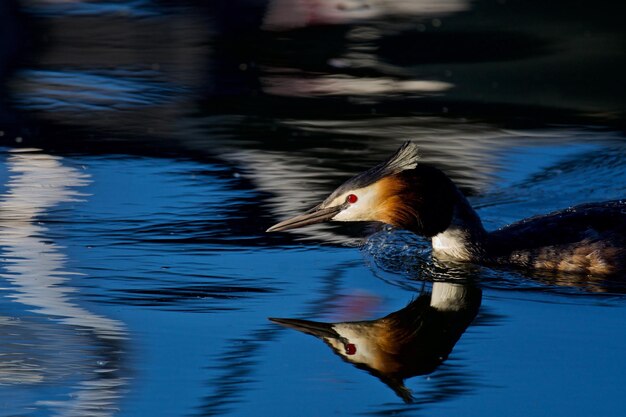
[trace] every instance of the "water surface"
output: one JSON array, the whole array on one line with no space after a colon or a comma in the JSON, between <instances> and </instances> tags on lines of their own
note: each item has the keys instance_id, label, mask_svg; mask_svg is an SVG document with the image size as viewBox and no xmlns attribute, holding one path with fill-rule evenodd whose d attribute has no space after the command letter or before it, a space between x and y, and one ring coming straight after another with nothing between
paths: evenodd
<instances>
[{"instance_id":1,"label":"water surface","mask_svg":"<svg viewBox=\"0 0 626 417\"><path fill-rule=\"evenodd\" d=\"M0 415L5 416L418 415L623 416L626 410L622 395L626 314L625 280L530 274L472 266L445 266L432 261L427 242L405 231L369 225L328 224L285 233L265 234L268 226L313 206L348 177L387 157L406 139L420 145L421 161L443 168L467 194L489 230L519 219L586 202L626 197L626 152L623 129L623 27L610 6L500 2L347 2L341 7L318 1L314 15L293 5L307 2L217 2L207 7L191 1L26 1L1 3L0 16L7 36L0 42ZM330 323L373 322L390 314L399 317L397 329L421 327L408 343L416 352L392 372L362 361L369 339L355 331L335 344L267 320L273 317ZM390 346L402 350L401 337Z\"/></svg>"}]
</instances>

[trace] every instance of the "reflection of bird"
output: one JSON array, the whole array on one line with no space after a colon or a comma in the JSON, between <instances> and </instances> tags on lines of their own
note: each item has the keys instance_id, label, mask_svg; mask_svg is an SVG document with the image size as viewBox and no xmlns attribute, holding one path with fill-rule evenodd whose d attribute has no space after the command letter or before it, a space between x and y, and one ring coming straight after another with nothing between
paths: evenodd
<instances>
[{"instance_id":1,"label":"reflection of bird","mask_svg":"<svg viewBox=\"0 0 626 417\"><path fill-rule=\"evenodd\" d=\"M380 319L369 321L334 323L323 323L304 320L271 318L274 322L321 338L332 348L334 352L348 362L368 371L382 380L407 402L411 402L411 394L403 384L403 380L413 376L431 373L446 359L461 336L478 312L481 300L481 291L477 287L438 282L433 285L433 294L423 294L404 308Z\"/></svg>"},{"instance_id":2,"label":"reflection of bird","mask_svg":"<svg viewBox=\"0 0 626 417\"><path fill-rule=\"evenodd\" d=\"M432 238L433 253L437 258L486 264L521 266L528 269L558 271L596 275L608 275L626 272L626 200L586 204L521 221L492 232L486 232L478 216L462 193L444 173L433 167L417 165L418 154L416 145L408 141L386 161L352 178L339 187L322 203L305 213L272 226L268 231L281 231L330 220L343 221L378 221L409 230L419 235Z\"/></svg>"}]
</instances>

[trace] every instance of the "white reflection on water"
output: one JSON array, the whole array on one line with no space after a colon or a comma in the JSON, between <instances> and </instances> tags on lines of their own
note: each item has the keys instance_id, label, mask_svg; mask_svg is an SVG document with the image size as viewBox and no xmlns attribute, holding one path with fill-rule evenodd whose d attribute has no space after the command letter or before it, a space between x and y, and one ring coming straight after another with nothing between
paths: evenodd
<instances>
[{"instance_id":1,"label":"white reflection on water","mask_svg":"<svg viewBox=\"0 0 626 417\"><path fill-rule=\"evenodd\" d=\"M71 380L67 400L38 400L35 406L52 407L62 416L110 416L115 409L126 380L119 376L119 341L125 338L124 326L117 321L94 313L74 302L71 297L78 291L71 286L70 277L75 274L66 269L67 256L63 252L64 248L51 241L48 228L39 218L57 204L77 201L82 195L77 189L88 184L88 175L75 168L64 166L61 158L40 153L32 149L13 150L7 160L9 179L0 201L0 246L3 250L0 276L11 284L3 289L8 299L34 309L29 310L39 316L17 320L5 317L1 318L3 344L0 365L0 385L44 383L56 385L62 383L59 377L64 375ZM75 382L77 372L83 376L83 380Z\"/></svg>"},{"instance_id":2,"label":"white reflection on water","mask_svg":"<svg viewBox=\"0 0 626 417\"><path fill-rule=\"evenodd\" d=\"M429 80L399 80L388 77L354 77L346 75L307 76L281 75L269 75L262 78L265 93L274 95L295 97L344 95L381 96L404 93L430 94L443 92L453 87L451 83Z\"/></svg>"},{"instance_id":3,"label":"white reflection on water","mask_svg":"<svg viewBox=\"0 0 626 417\"><path fill-rule=\"evenodd\" d=\"M232 151L224 154L225 159L236 161L244 167L248 177L254 181L257 188L263 191L277 194L282 198L272 198L269 204L275 213L283 215L293 212L297 208L304 209L300 205L308 202L317 195L322 196L324 187L328 185L328 178L337 174L337 171L322 167L314 170L310 167L315 166L316 162L315 158L302 155L286 154L279 152L253 150L249 151L243 150Z\"/></svg>"}]
</instances>

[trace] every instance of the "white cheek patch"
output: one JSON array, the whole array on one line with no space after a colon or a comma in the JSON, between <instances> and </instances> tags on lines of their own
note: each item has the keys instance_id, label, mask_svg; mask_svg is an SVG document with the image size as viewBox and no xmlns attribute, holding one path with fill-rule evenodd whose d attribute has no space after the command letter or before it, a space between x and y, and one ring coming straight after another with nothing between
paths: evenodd
<instances>
[{"instance_id":1,"label":"white cheek patch","mask_svg":"<svg viewBox=\"0 0 626 417\"><path fill-rule=\"evenodd\" d=\"M374 220L372 214L375 209L376 196L377 194L375 184L353 191L350 191L336 198L329 206L332 206L344 204L348 195L353 194L357 196L357 201L349 205L332 218L332 220L339 221L363 221Z\"/></svg>"},{"instance_id":2,"label":"white cheek patch","mask_svg":"<svg viewBox=\"0 0 626 417\"><path fill-rule=\"evenodd\" d=\"M346 341L353 346L353 350L349 352L346 351L346 347L342 341L334 339L332 344L338 352L352 362L367 364L373 367L377 364L377 349L367 326L363 327L355 326L348 323L337 323L332 328Z\"/></svg>"}]
</instances>

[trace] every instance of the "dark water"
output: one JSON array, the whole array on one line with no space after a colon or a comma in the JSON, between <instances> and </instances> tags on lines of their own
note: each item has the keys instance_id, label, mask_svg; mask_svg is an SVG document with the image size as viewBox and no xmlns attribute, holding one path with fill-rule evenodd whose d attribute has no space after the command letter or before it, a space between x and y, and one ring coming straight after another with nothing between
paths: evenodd
<instances>
[{"instance_id":1,"label":"dark water","mask_svg":"<svg viewBox=\"0 0 626 417\"><path fill-rule=\"evenodd\" d=\"M584 202L626 197L626 147L623 130L625 49L622 17L612 2L420 1L214 1L69 1L26 0L0 2L0 416L420 415L625 416L623 389L625 373L626 280L524 274L469 266L441 266L429 259L427 243L408 233L384 227L368 237L369 225L324 225L287 233L265 234L266 227L315 204L344 179L386 157L407 138L419 143L423 161L445 169L466 192L489 230L525 217ZM361 321L360 326L337 324L334 330L308 322L270 322L271 317L338 323ZM392 335L384 353L371 341L374 330L383 327Z\"/></svg>"}]
</instances>

